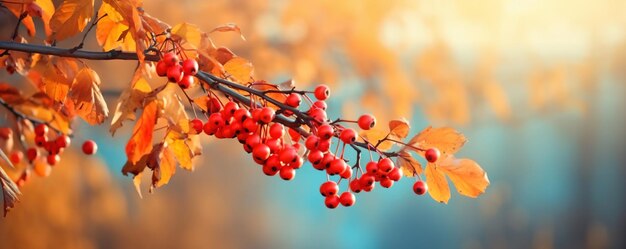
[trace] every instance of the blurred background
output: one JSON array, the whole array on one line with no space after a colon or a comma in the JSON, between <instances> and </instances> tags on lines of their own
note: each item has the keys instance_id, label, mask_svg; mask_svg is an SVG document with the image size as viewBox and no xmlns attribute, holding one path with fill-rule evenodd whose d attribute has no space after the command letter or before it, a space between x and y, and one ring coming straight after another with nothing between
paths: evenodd
<instances>
[{"instance_id":1,"label":"blurred background","mask_svg":"<svg viewBox=\"0 0 626 249\"><path fill-rule=\"evenodd\" d=\"M265 176L235 141L218 141L204 137L204 155L197 159L195 173L180 170L168 185L139 199L129 178L119 173L125 161L123 147L130 134L130 124L111 137L107 125L92 128L81 121L75 123L77 137L95 139L100 146L97 157L80 156L77 142L48 178L36 178L23 188L22 200L0 224L0 248L422 248L626 248L626 73L626 1L607 0L590 1L576 0L487 0L465 1L374 0L314 1L285 0L265 1L176 1L154 0L144 2L145 11L172 25L182 22L194 23L206 31L225 23L237 23L248 41L242 41L235 33L212 34L213 41L254 62L257 78L278 82L294 78L298 87L309 88L322 82L332 86L329 117L356 118L362 112L372 112L381 123L402 116L411 121L413 134L430 125L455 127L470 139L458 156L474 158L488 173L492 185L477 200L463 197L454 192L449 205L438 204L428 196L416 196L411 189L413 180L405 178L390 189L377 188L371 193L357 195L356 207L327 210L317 189L326 177L310 167L303 168L292 183ZM100 73L110 110L115 106L119 92L127 86L134 67L133 62L87 62ZM16 84L23 79L2 72L0 79ZM90 35L86 49L98 50L95 37ZM3 19L1 27L11 30L16 20Z\"/></svg>"}]
</instances>

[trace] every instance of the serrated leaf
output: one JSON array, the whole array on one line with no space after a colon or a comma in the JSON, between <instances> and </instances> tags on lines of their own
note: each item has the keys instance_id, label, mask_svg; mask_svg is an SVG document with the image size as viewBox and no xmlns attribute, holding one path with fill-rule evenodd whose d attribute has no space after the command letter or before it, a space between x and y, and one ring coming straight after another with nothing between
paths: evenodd
<instances>
[{"instance_id":1,"label":"serrated leaf","mask_svg":"<svg viewBox=\"0 0 626 249\"><path fill-rule=\"evenodd\" d=\"M133 130L133 133L127 144L126 149L127 158L132 164L136 164L140 160L142 156L148 154L152 149L152 142L154 126L155 126L159 110L157 102L153 100L148 103L145 107L142 114L141 118L137 122Z\"/></svg>"},{"instance_id":2,"label":"serrated leaf","mask_svg":"<svg viewBox=\"0 0 626 249\"><path fill-rule=\"evenodd\" d=\"M448 155L456 153L464 144L466 140L465 136L460 133L452 128L446 127L436 128L428 127L418 134L407 143L415 147L420 148L425 150L431 148L435 148L439 149L442 154L448 154ZM423 150L416 150L410 147L405 147L415 151L423 155Z\"/></svg>"},{"instance_id":3,"label":"serrated leaf","mask_svg":"<svg viewBox=\"0 0 626 249\"><path fill-rule=\"evenodd\" d=\"M438 164L438 168L437 169L445 173L453 183L459 193L466 196L475 198L485 192L490 183L486 172L474 161L470 159L457 159L453 157L449 157Z\"/></svg>"},{"instance_id":4,"label":"serrated leaf","mask_svg":"<svg viewBox=\"0 0 626 249\"><path fill-rule=\"evenodd\" d=\"M151 92L151 88L143 75L142 70L138 67L131 81L131 86L122 92L115 109L111 123L110 132L114 135L117 129L121 127L123 122L127 120L135 120L136 118L135 113L138 108L142 107L147 95Z\"/></svg>"},{"instance_id":5,"label":"serrated leaf","mask_svg":"<svg viewBox=\"0 0 626 249\"><path fill-rule=\"evenodd\" d=\"M50 27L52 31L52 40L63 40L76 34L82 32L93 16L94 6L94 0L65 0L56 10L50 20Z\"/></svg>"},{"instance_id":6,"label":"serrated leaf","mask_svg":"<svg viewBox=\"0 0 626 249\"><path fill-rule=\"evenodd\" d=\"M435 200L442 203L447 204L451 196L449 186L444 174L437 169L435 164L428 163L425 172L426 180L428 187L428 191L431 197Z\"/></svg>"},{"instance_id":7,"label":"serrated leaf","mask_svg":"<svg viewBox=\"0 0 626 249\"><path fill-rule=\"evenodd\" d=\"M72 85L70 97L74 104L76 113L88 123L92 125L95 125L103 123L109 113L107 105L101 92L99 87L100 83L100 79L95 71L87 67L83 67L76 76Z\"/></svg>"},{"instance_id":8,"label":"serrated leaf","mask_svg":"<svg viewBox=\"0 0 626 249\"><path fill-rule=\"evenodd\" d=\"M414 177L421 174L422 172L422 167L420 163L415 159L413 157L409 152L401 150L398 154L396 161L397 166L401 169L404 175L408 177Z\"/></svg>"}]
</instances>

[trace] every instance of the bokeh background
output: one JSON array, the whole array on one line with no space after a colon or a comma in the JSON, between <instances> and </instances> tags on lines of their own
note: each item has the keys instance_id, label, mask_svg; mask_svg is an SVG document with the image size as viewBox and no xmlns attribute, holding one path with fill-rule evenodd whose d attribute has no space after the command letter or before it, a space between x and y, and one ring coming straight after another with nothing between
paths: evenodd
<instances>
[{"instance_id":1,"label":"bokeh background","mask_svg":"<svg viewBox=\"0 0 626 249\"><path fill-rule=\"evenodd\" d=\"M626 248L626 83L626 1L545 0L541 1L487 0L465 1L374 0L314 1L285 0L233 1L179 1L153 0L144 2L145 11L171 24L190 21L207 31L223 23L237 22L248 41L243 41L235 34L212 34L215 44L226 46L254 63L257 77L279 82L293 78L302 89L322 82L333 86L330 116L353 118L363 112L375 113L380 121L406 116L415 133L428 125L456 127L470 139L459 156L474 158L489 174L491 185L484 195L475 200L454 194L448 206L434 202L429 196L415 196L411 190L412 180L405 178L390 189L377 188L371 193L357 195L357 206L327 210L317 190L325 175L305 166L293 182L284 182L276 177L265 177L235 141L204 140L204 155L197 159L195 173L180 170L168 185L140 199L135 192L130 178L119 173L125 161L123 147L130 131L129 126L111 138L107 125L92 127L77 121L77 137L96 139L100 149L97 157L81 157L75 144L49 178L34 178L23 190L22 202L0 223L0 248L472 248ZM134 63L117 62L89 62L100 74L111 110L120 91L128 84ZM20 82L21 78L0 73L2 81ZM16 21L4 18L1 27L10 30ZM98 49L95 39L89 37L87 49Z\"/></svg>"}]
</instances>

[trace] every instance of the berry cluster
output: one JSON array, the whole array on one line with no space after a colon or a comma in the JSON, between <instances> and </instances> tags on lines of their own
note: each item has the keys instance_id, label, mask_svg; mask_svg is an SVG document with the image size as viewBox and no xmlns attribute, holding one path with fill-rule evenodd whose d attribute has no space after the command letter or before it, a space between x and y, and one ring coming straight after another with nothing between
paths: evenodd
<instances>
[{"instance_id":1,"label":"berry cluster","mask_svg":"<svg viewBox=\"0 0 626 249\"><path fill-rule=\"evenodd\" d=\"M402 178L402 172L390 158L382 156L377 162L372 159L366 166L365 173L361 168L358 161L353 165L349 165L344 153L346 146L353 146L359 136L356 130L339 124L340 122L356 123L361 130L369 130L377 124L374 116L367 114L362 115L356 120L340 120L333 122L329 120L326 111L327 106L326 101L330 96L330 88L325 85L319 85L312 92L300 91L285 91L284 105L292 108L278 108L278 111L266 105L262 101L256 102L252 98L250 103L241 103L231 99L224 103L214 93L209 92L206 107L206 123L196 117L189 122L191 133L199 134L204 133L220 139L235 138L243 145L243 150L251 154L254 161L261 166L264 174L270 176L277 176L288 181L295 178L296 170L302 167L306 159L315 169L325 172L328 180L320 186L320 192L325 198L325 205L329 208L335 208L340 204L344 206L353 206L356 200L354 193L373 191L376 181L384 188L389 188ZM288 117L295 115L295 110L304 114L310 119L306 124L311 132L303 132L298 126L288 127L275 121L276 115L281 114ZM424 182L418 181L414 189L417 194L424 194L427 188ZM342 180L348 183L345 192L339 194L339 185ZM172 56L164 57L158 62L163 66ZM308 107L300 107L304 99L308 101ZM438 154L430 153L432 157L435 161ZM338 177L337 181L330 181L330 177ZM307 94L312 94L316 100L311 99Z\"/></svg>"},{"instance_id":2,"label":"berry cluster","mask_svg":"<svg viewBox=\"0 0 626 249\"><path fill-rule=\"evenodd\" d=\"M27 167L15 181L17 185L21 187L29 180L32 168L36 174L42 177L46 177L50 174L51 168L55 166L60 160L60 156L71 143L71 138L65 134L59 134L55 132L51 132L48 126L42 123L34 127L34 141L30 142L35 146L25 148L27 163L33 167ZM13 150L9 155L10 162L15 165L20 165L24 159L24 152L20 150ZM97 145L93 140L88 140L83 143L82 148L83 153L90 155L95 154L97 150ZM7 139L12 136L12 132L0 132L0 138ZM49 137L50 133L55 133L56 137ZM40 161L38 159L41 157L46 157ZM27 141L23 141L24 146Z\"/></svg>"},{"instance_id":3,"label":"berry cluster","mask_svg":"<svg viewBox=\"0 0 626 249\"><path fill-rule=\"evenodd\" d=\"M168 52L163 54L161 60L157 62L156 67L156 71L158 76L163 77L167 77L169 82L177 83L182 89L188 89L193 85L195 81L193 76L198 72L198 64L196 60L192 59L186 59L182 62L179 57L176 53L172 52Z\"/></svg>"}]
</instances>

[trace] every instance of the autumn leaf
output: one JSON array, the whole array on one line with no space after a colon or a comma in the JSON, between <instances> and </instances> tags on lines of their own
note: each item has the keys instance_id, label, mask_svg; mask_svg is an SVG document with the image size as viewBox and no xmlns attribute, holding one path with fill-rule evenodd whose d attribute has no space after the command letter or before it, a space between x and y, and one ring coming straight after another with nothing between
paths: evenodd
<instances>
[{"instance_id":1,"label":"autumn leaf","mask_svg":"<svg viewBox=\"0 0 626 249\"><path fill-rule=\"evenodd\" d=\"M39 80L34 82L36 86L54 100L60 102L65 102L71 87L80 69L80 62L73 58L65 58L50 56L39 56L35 64L35 65L29 73L29 78ZM37 73L37 77L33 75Z\"/></svg>"},{"instance_id":2,"label":"autumn leaf","mask_svg":"<svg viewBox=\"0 0 626 249\"><path fill-rule=\"evenodd\" d=\"M166 144L162 143L156 146L150 155L148 161L148 165L153 169L152 183L153 187L160 187L168 183L171 177L175 174L176 168L176 163L175 159L174 154Z\"/></svg>"},{"instance_id":3,"label":"autumn leaf","mask_svg":"<svg viewBox=\"0 0 626 249\"><path fill-rule=\"evenodd\" d=\"M24 101L25 101L21 94L21 93L18 89L13 86L8 84L9 83L0 83L0 99L6 103L11 105L15 105Z\"/></svg>"},{"instance_id":4,"label":"autumn leaf","mask_svg":"<svg viewBox=\"0 0 626 249\"><path fill-rule=\"evenodd\" d=\"M33 16L37 16L41 18L46 32L46 35L50 35L49 21L55 10L53 4L51 0L21 0L23 1L6 2L2 2L3 6L7 8L11 12L18 18L20 17L21 13L29 13L21 22L26 28L28 33L32 38L36 33L35 25L32 18Z\"/></svg>"},{"instance_id":5,"label":"autumn leaf","mask_svg":"<svg viewBox=\"0 0 626 249\"><path fill-rule=\"evenodd\" d=\"M252 82L251 88L261 91L276 90L285 90L287 89L282 89L277 85L272 84L264 80L260 80L253 83ZM282 93L273 92L271 93L266 93L266 95L274 99L279 102L283 103L287 100L287 95ZM269 102L268 106L273 108L277 110L280 109L279 106L277 106Z\"/></svg>"},{"instance_id":6,"label":"autumn leaf","mask_svg":"<svg viewBox=\"0 0 626 249\"><path fill-rule=\"evenodd\" d=\"M174 26L171 30L171 33L174 40L180 40L190 44L196 49L200 47L202 38L204 32L201 31L196 25L185 22Z\"/></svg>"},{"instance_id":7,"label":"autumn leaf","mask_svg":"<svg viewBox=\"0 0 626 249\"><path fill-rule=\"evenodd\" d=\"M127 144L126 149L127 158L132 164L136 164L140 160L142 156L148 153L152 150L152 142L154 126L155 126L159 110L158 109L158 103L153 100L146 105L140 118L136 123L131 137Z\"/></svg>"},{"instance_id":8,"label":"autumn leaf","mask_svg":"<svg viewBox=\"0 0 626 249\"><path fill-rule=\"evenodd\" d=\"M364 139L370 142L374 146L378 145L378 149L384 151L391 149L394 144L394 143L388 140L384 141L379 144L379 141L384 139L387 135L389 133L383 130L374 128L374 129L367 130L361 131L359 135Z\"/></svg>"},{"instance_id":9,"label":"autumn leaf","mask_svg":"<svg viewBox=\"0 0 626 249\"><path fill-rule=\"evenodd\" d=\"M241 39L245 41L246 40L242 33L241 32L240 28L235 24L233 23L229 23L217 27L210 31L209 33L218 32L237 32L240 36Z\"/></svg>"},{"instance_id":10,"label":"autumn leaf","mask_svg":"<svg viewBox=\"0 0 626 249\"><path fill-rule=\"evenodd\" d=\"M252 64L247 60L243 58L235 56L224 64L224 70L225 72L224 77L229 79L240 84L244 85L250 82L253 77L254 73L254 68Z\"/></svg>"},{"instance_id":11,"label":"autumn leaf","mask_svg":"<svg viewBox=\"0 0 626 249\"><path fill-rule=\"evenodd\" d=\"M96 36L98 43L102 47L105 52L114 49L119 48L124 51L135 51L136 43L130 31L130 28L127 21L126 23L120 13L116 11L113 7L105 2L103 2L98 12L98 16L100 16L96 29Z\"/></svg>"},{"instance_id":12,"label":"autumn leaf","mask_svg":"<svg viewBox=\"0 0 626 249\"><path fill-rule=\"evenodd\" d=\"M114 135L117 129L121 127L123 122L127 120L135 120L136 118L135 113L138 108L142 107L146 97L151 92L151 88L143 75L143 71L139 67L136 71L133 77L130 87L123 91L118 100L111 123L110 132Z\"/></svg>"},{"instance_id":13,"label":"autumn leaf","mask_svg":"<svg viewBox=\"0 0 626 249\"><path fill-rule=\"evenodd\" d=\"M92 125L101 124L108 115L108 108L99 87L100 83L100 79L95 71L87 67L83 67L79 72L74 80L71 90L70 98L74 103L76 113L87 122Z\"/></svg>"},{"instance_id":14,"label":"autumn leaf","mask_svg":"<svg viewBox=\"0 0 626 249\"><path fill-rule=\"evenodd\" d=\"M413 157L408 151L402 150L398 152L398 158L397 156L396 162L397 166L401 169L404 175L408 177L414 177L421 174L422 172L422 167L420 163L415 159Z\"/></svg>"},{"instance_id":15,"label":"autumn leaf","mask_svg":"<svg viewBox=\"0 0 626 249\"><path fill-rule=\"evenodd\" d=\"M169 130L166 136L165 141L167 145L171 150L181 167L184 169L192 171L193 169L192 158L194 157L194 153L192 152L191 148L187 143L187 135L182 134L174 130Z\"/></svg>"},{"instance_id":16,"label":"autumn leaf","mask_svg":"<svg viewBox=\"0 0 626 249\"><path fill-rule=\"evenodd\" d=\"M448 157L438 165L437 169L446 174L454 184L458 192L463 195L474 198L485 192L486 189L490 183L486 172L474 161L470 159L457 159L453 157Z\"/></svg>"},{"instance_id":17,"label":"autumn leaf","mask_svg":"<svg viewBox=\"0 0 626 249\"><path fill-rule=\"evenodd\" d=\"M94 0L65 0L56 10L50 20L50 27L53 33L51 37L52 40L63 40L76 34L82 32L93 16L94 6Z\"/></svg>"},{"instance_id":18,"label":"autumn leaf","mask_svg":"<svg viewBox=\"0 0 626 249\"><path fill-rule=\"evenodd\" d=\"M175 92L180 88L175 84L168 84L157 96L158 101L160 106L164 113L163 118L165 118L170 126L170 128L174 128L182 133L188 133L190 128L189 125L189 119L185 110L184 104L181 101L180 97Z\"/></svg>"},{"instance_id":19,"label":"autumn leaf","mask_svg":"<svg viewBox=\"0 0 626 249\"><path fill-rule=\"evenodd\" d=\"M410 126L408 121L404 119L396 119L398 120L393 120L389 122L389 127L390 135L396 136L395 137L399 140L406 138L410 130Z\"/></svg>"},{"instance_id":20,"label":"autumn leaf","mask_svg":"<svg viewBox=\"0 0 626 249\"><path fill-rule=\"evenodd\" d=\"M431 197L435 200L442 203L448 203L451 195L448 183L445 177L444 173L438 170L436 164L429 163L426 167L425 174L428 187L428 191Z\"/></svg>"},{"instance_id":21,"label":"autumn leaf","mask_svg":"<svg viewBox=\"0 0 626 249\"><path fill-rule=\"evenodd\" d=\"M453 154L457 152L464 144L466 140L465 136L460 133L452 128L447 127L437 128L433 128L429 127L424 130L411 139L408 143L411 147L407 147L405 148L413 150L418 153L423 154L423 150L417 150L412 147L415 147L423 149L435 148L439 149L442 154Z\"/></svg>"}]
</instances>

